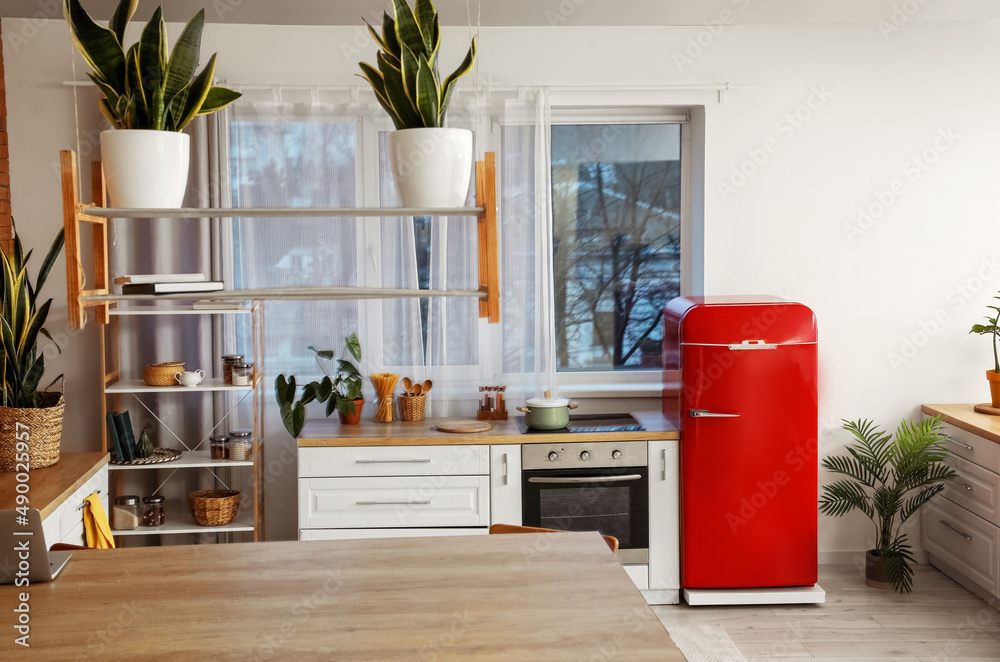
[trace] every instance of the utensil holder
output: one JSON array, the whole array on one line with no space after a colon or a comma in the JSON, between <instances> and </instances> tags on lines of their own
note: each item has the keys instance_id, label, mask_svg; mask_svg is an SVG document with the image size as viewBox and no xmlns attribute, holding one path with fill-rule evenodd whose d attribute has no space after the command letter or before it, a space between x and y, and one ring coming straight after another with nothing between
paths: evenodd
<instances>
[{"instance_id":1,"label":"utensil holder","mask_svg":"<svg viewBox=\"0 0 1000 662\"><path fill-rule=\"evenodd\" d=\"M399 395L398 400L401 420L406 421L420 421L424 420L426 399L424 395L416 396L411 396Z\"/></svg>"}]
</instances>

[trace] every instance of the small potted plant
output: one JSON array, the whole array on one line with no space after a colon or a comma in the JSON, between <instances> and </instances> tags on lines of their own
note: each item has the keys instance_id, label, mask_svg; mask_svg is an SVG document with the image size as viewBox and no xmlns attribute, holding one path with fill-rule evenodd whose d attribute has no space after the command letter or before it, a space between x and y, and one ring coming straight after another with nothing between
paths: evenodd
<instances>
[{"instance_id":1,"label":"small potted plant","mask_svg":"<svg viewBox=\"0 0 1000 662\"><path fill-rule=\"evenodd\" d=\"M139 0L121 0L106 27L98 24L88 15L78 0L64 0L64 16L69 24L75 45L94 72L87 74L104 95L99 107L114 129L101 133L101 149L104 173L112 203L117 207L138 208L161 208L178 207L183 203L190 158L190 136L181 132L195 117L216 112L241 96L238 92L212 85L217 57L213 54L204 68L197 73L205 14L201 9L186 25L169 54L162 7L157 8L143 30L139 41L126 50L124 43L126 29Z\"/></svg>"},{"instance_id":2,"label":"small potted plant","mask_svg":"<svg viewBox=\"0 0 1000 662\"><path fill-rule=\"evenodd\" d=\"M974 324L969 333L992 336L993 342L994 368L985 372L989 383L991 396L991 407L1000 408L1000 354L998 354L998 337L1000 337L1000 327L997 326L1000 319L1000 306L987 306L994 314L985 316L989 324ZM1000 295L993 298L1000 299Z\"/></svg>"},{"instance_id":3,"label":"small potted plant","mask_svg":"<svg viewBox=\"0 0 1000 662\"><path fill-rule=\"evenodd\" d=\"M336 369L332 377L327 365L336 358L333 350L317 350L310 345L309 349L315 353L317 363L325 375L322 380L310 382L303 387L301 397L296 401L295 396L297 387L295 377L279 374L275 381L275 396L280 408L283 423L287 431L294 437L298 437L305 423L305 406L314 400L327 404L325 413L327 417L337 410L342 424L358 424L364 400L362 393L363 378L357 366L348 359L336 359ZM357 361L361 360L362 348L355 333L345 338L346 352Z\"/></svg>"},{"instance_id":4,"label":"small potted plant","mask_svg":"<svg viewBox=\"0 0 1000 662\"><path fill-rule=\"evenodd\" d=\"M474 37L469 50L457 69L442 80L439 71L438 58L441 42L439 19L432 0L416 0L413 10L405 0L393 0L395 19L384 13L381 35L366 21L370 33L380 48L376 67L360 62L364 78L369 82L379 102L389 115L397 130L389 134L389 149L392 170L402 207L463 207L468 193L472 163L472 132L464 129L445 128L446 113L456 81L472 68L476 53L476 41Z\"/></svg>"},{"instance_id":5,"label":"small potted plant","mask_svg":"<svg viewBox=\"0 0 1000 662\"><path fill-rule=\"evenodd\" d=\"M901 527L925 503L944 489L946 482L954 479L956 474L944 461L949 452L941 444L945 437L940 431L940 417L932 417L917 423L902 421L893 436L882 431L871 421L844 421L844 428L854 436L855 442L847 446L848 456L829 456L820 463L824 469L848 477L823 487L818 509L825 515L841 516L855 510L862 511L872 522L875 529L875 547L866 553L866 584L876 588L891 588L901 593L912 591L913 570L910 565L914 560L906 533L900 531Z\"/></svg>"}]
</instances>

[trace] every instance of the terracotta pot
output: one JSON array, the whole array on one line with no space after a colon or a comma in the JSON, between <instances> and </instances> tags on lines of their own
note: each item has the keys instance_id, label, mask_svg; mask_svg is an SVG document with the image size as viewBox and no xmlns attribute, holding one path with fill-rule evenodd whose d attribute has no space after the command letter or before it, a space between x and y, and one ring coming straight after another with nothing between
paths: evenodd
<instances>
[{"instance_id":1,"label":"terracotta pot","mask_svg":"<svg viewBox=\"0 0 1000 662\"><path fill-rule=\"evenodd\" d=\"M885 567L885 559L875 550L868 550L866 553L866 584L867 586L883 590L893 590L893 587L886 574Z\"/></svg>"},{"instance_id":2,"label":"terracotta pot","mask_svg":"<svg viewBox=\"0 0 1000 662\"><path fill-rule=\"evenodd\" d=\"M987 378L989 382L991 397L991 405L996 408L1000 408L1000 374L991 369L991 370L986 371Z\"/></svg>"},{"instance_id":3,"label":"terracotta pot","mask_svg":"<svg viewBox=\"0 0 1000 662\"><path fill-rule=\"evenodd\" d=\"M362 408L365 401L362 397L358 399L354 400L355 412L353 415L344 413L338 411L340 421L342 424L353 425L359 424Z\"/></svg>"}]
</instances>

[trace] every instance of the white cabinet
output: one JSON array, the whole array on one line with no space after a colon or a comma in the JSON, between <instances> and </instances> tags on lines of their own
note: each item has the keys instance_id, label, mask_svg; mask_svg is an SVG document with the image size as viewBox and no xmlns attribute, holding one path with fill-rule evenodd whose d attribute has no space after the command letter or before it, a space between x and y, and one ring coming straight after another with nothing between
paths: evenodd
<instances>
[{"instance_id":1,"label":"white cabinet","mask_svg":"<svg viewBox=\"0 0 1000 662\"><path fill-rule=\"evenodd\" d=\"M522 524L521 489L521 446L516 444L490 446L490 472L491 516L490 523L500 523L516 525Z\"/></svg>"},{"instance_id":2,"label":"white cabinet","mask_svg":"<svg viewBox=\"0 0 1000 662\"><path fill-rule=\"evenodd\" d=\"M639 585L650 604L675 604L679 602L680 577L679 566L679 442L674 440L648 442L649 502L650 517L649 526L649 548L648 581L646 587Z\"/></svg>"},{"instance_id":3,"label":"white cabinet","mask_svg":"<svg viewBox=\"0 0 1000 662\"><path fill-rule=\"evenodd\" d=\"M57 543L65 543L77 545L86 545L83 523L83 511L81 507L85 497L99 491L99 496L106 513L110 513L108 494L109 477L108 466L104 465L89 479L43 520L42 524L46 545L50 546Z\"/></svg>"}]
</instances>

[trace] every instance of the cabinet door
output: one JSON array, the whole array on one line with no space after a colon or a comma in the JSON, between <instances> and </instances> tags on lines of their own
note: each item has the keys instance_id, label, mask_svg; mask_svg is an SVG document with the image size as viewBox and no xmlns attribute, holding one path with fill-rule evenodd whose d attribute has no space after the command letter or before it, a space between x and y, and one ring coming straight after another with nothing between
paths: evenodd
<instances>
[{"instance_id":1,"label":"cabinet door","mask_svg":"<svg viewBox=\"0 0 1000 662\"><path fill-rule=\"evenodd\" d=\"M490 461L491 523L502 523L516 525L522 524L521 483L521 446L516 444L496 445L490 447Z\"/></svg>"},{"instance_id":2,"label":"cabinet door","mask_svg":"<svg viewBox=\"0 0 1000 662\"><path fill-rule=\"evenodd\" d=\"M299 477L307 477L441 475L487 475L489 454L487 446L457 445L437 446L383 446L361 447L308 447L299 449Z\"/></svg>"},{"instance_id":3,"label":"cabinet door","mask_svg":"<svg viewBox=\"0 0 1000 662\"><path fill-rule=\"evenodd\" d=\"M649 492L649 560L648 579L649 589L676 589L680 587L679 534L679 442L675 440L662 441L649 441L648 446Z\"/></svg>"},{"instance_id":4,"label":"cabinet door","mask_svg":"<svg viewBox=\"0 0 1000 662\"><path fill-rule=\"evenodd\" d=\"M927 551L953 568L963 577L952 577L965 586L967 580L994 596L1000 595L1000 584L997 579L1000 574L1000 528L988 522L940 496L936 496L930 502L923 506L922 515L923 545Z\"/></svg>"}]
</instances>

